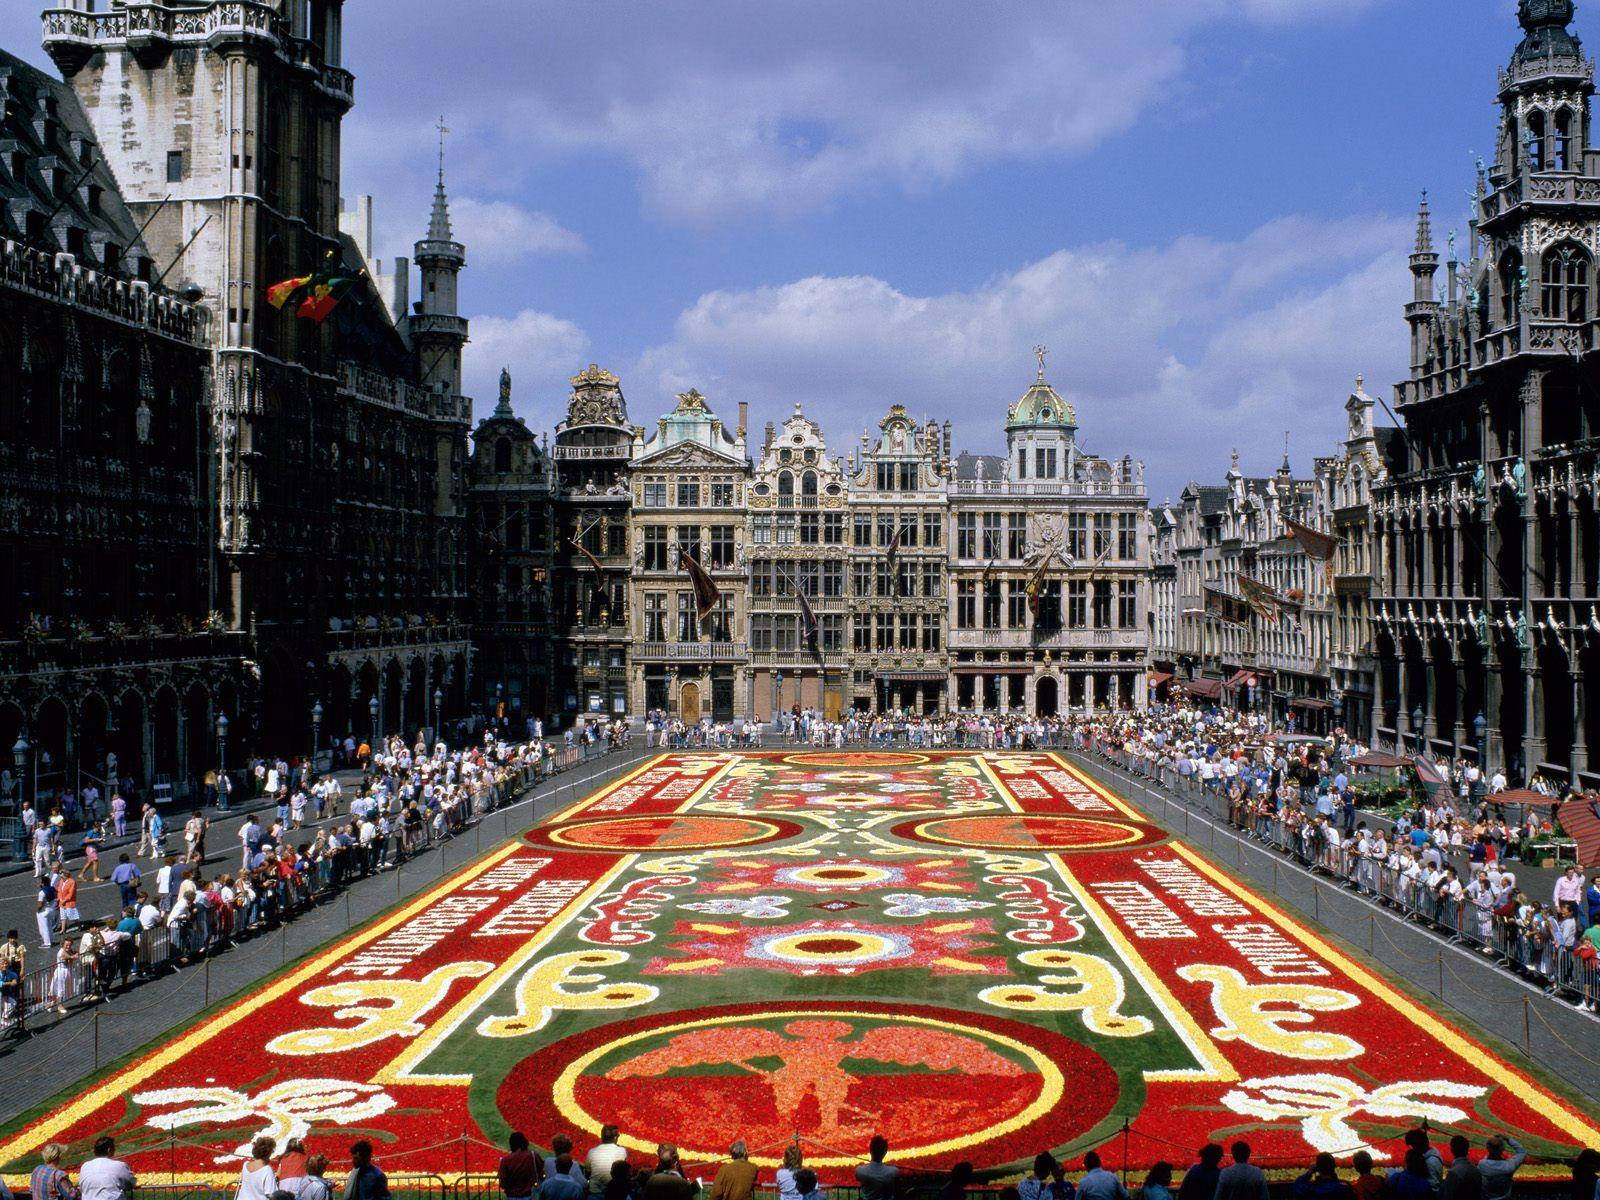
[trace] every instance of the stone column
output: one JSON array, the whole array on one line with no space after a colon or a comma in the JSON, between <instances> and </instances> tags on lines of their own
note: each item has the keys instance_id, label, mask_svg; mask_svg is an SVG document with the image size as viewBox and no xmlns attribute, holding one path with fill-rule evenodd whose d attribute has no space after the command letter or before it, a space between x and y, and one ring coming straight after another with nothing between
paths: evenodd
<instances>
[{"instance_id":1,"label":"stone column","mask_svg":"<svg viewBox=\"0 0 1600 1200\"><path fill-rule=\"evenodd\" d=\"M1377 731L1385 716L1387 698L1386 693L1385 674L1382 663L1378 661L1373 672L1373 707L1369 733L1372 741L1377 742ZM1355 728L1353 721L1350 728Z\"/></svg>"},{"instance_id":2,"label":"stone column","mask_svg":"<svg viewBox=\"0 0 1600 1200\"><path fill-rule=\"evenodd\" d=\"M1438 735L1437 718L1438 686L1438 661L1425 653L1423 658L1425 670L1425 691L1423 736L1427 739L1433 739Z\"/></svg>"},{"instance_id":3,"label":"stone column","mask_svg":"<svg viewBox=\"0 0 1600 1200\"><path fill-rule=\"evenodd\" d=\"M1452 655L1451 662L1456 700L1456 719L1451 732L1453 757L1460 758L1464 747L1468 744L1465 707L1466 701L1466 691L1465 664L1460 652L1459 644L1452 642Z\"/></svg>"},{"instance_id":4,"label":"stone column","mask_svg":"<svg viewBox=\"0 0 1600 1200\"><path fill-rule=\"evenodd\" d=\"M1407 749L1405 735L1411 731L1410 726L1412 706L1411 690L1408 667L1408 660L1402 649L1397 648L1397 675L1398 709L1395 722L1396 752L1401 754Z\"/></svg>"},{"instance_id":5,"label":"stone column","mask_svg":"<svg viewBox=\"0 0 1600 1200\"><path fill-rule=\"evenodd\" d=\"M1569 494L1566 506L1568 526L1570 573L1570 580L1567 594L1574 596L1586 594L1583 552L1582 519L1578 497Z\"/></svg>"},{"instance_id":6,"label":"stone column","mask_svg":"<svg viewBox=\"0 0 1600 1200\"><path fill-rule=\"evenodd\" d=\"M1575 664L1571 672L1572 707L1574 727L1569 766L1572 784L1577 787L1580 773L1588 769L1588 755L1585 728L1586 702L1583 673Z\"/></svg>"},{"instance_id":7,"label":"stone column","mask_svg":"<svg viewBox=\"0 0 1600 1200\"><path fill-rule=\"evenodd\" d=\"M1531 777L1537 765L1546 755L1546 744L1544 724L1545 696L1544 689L1545 680L1534 650L1526 651L1526 677L1525 726L1523 748L1523 772L1525 777Z\"/></svg>"}]
</instances>

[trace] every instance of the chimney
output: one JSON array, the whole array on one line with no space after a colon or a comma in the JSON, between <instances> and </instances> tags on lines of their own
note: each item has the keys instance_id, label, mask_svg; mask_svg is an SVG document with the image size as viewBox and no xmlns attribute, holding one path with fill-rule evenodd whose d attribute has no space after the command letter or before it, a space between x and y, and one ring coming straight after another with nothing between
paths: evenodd
<instances>
[{"instance_id":1,"label":"chimney","mask_svg":"<svg viewBox=\"0 0 1600 1200\"><path fill-rule=\"evenodd\" d=\"M742 438L745 434L748 426L748 402L740 401L738 406L739 420L737 435Z\"/></svg>"},{"instance_id":2,"label":"chimney","mask_svg":"<svg viewBox=\"0 0 1600 1200\"><path fill-rule=\"evenodd\" d=\"M775 439L775 426L772 421L768 421L765 426L765 434L763 446L764 450L770 449Z\"/></svg>"}]
</instances>

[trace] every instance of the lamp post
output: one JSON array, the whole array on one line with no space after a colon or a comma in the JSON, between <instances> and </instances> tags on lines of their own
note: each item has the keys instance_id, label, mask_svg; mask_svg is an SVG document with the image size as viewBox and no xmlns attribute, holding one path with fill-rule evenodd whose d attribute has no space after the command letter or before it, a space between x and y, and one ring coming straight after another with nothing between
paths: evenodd
<instances>
[{"instance_id":1,"label":"lamp post","mask_svg":"<svg viewBox=\"0 0 1600 1200\"><path fill-rule=\"evenodd\" d=\"M218 770L217 796L218 806L221 811L227 811L230 791L227 783L226 762L226 745L229 723L225 713L219 710L215 728L218 746L219 765Z\"/></svg>"},{"instance_id":2,"label":"lamp post","mask_svg":"<svg viewBox=\"0 0 1600 1200\"><path fill-rule=\"evenodd\" d=\"M442 712L443 694L441 688L437 687L433 693L434 707L434 741L438 742L440 738L440 731L442 724Z\"/></svg>"},{"instance_id":3,"label":"lamp post","mask_svg":"<svg viewBox=\"0 0 1600 1200\"><path fill-rule=\"evenodd\" d=\"M1486 780L1487 772L1486 737L1488 723L1484 714L1481 710L1474 719L1472 723L1477 743L1480 775Z\"/></svg>"},{"instance_id":4,"label":"lamp post","mask_svg":"<svg viewBox=\"0 0 1600 1200\"><path fill-rule=\"evenodd\" d=\"M1413 735L1416 741L1417 751L1420 755L1424 749L1423 732L1424 715L1420 705L1413 709L1411 716L1411 724Z\"/></svg>"},{"instance_id":5,"label":"lamp post","mask_svg":"<svg viewBox=\"0 0 1600 1200\"><path fill-rule=\"evenodd\" d=\"M368 707L371 724L371 740L373 752L376 753L379 734L379 716L380 702L376 691L369 699Z\"/></svg>"},{"instance_id":6,"label":"lamp post","mask_svg":"<svg viewBox=\"0 0 1600 1200\"><path fill-rule=\"evenodd\" d=\"M311 751L307 774L314 772L316 768L316 758L320 741L320 727L324 714L324 709L319 699L311 710L311 717L313 733Z\"/></svg>"},{"instance_id":7,"label":"lamp post","mask_svg":"<svg viewBox=\"0 0 1600 1200\"><path fill-rule=\"evenodd\" d=\"M25 792L24 786L27 761L31 748L23 733L19 731L18 737L12 748L14 762L16 769L15 784L17 808L20 811Z\"/></svg>"},{"instance_id":8,"label":"lamp post","mask_svg":"<svg viewBox=\"0 0 1600 1200\"><path fill-rule=\"evenodd\" d=\"M1331 697L1331 711L1334 727L1338 728L1343 724L1344 700L1342 692L1335 690Z\"/></svg>"}]
</instances>

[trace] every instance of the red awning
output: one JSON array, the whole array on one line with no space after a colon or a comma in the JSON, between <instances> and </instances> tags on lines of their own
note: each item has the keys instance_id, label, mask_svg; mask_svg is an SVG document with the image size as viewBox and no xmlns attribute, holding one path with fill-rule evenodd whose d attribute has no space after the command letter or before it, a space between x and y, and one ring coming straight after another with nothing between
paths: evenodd
<instances>
[{"instance_id":1,"label":"red awning","mask_svg":"<svg viewBox=\"0 0 1600 1200\"><path fill-rule=\"evenodd\" d=\"M1559 801L1555 798L1531 789L1515 789L1489 795L1487 799L1491 803L1502 805L1523 805L1533 807L1554 807Z\"/></svg>"},{"instance_id":2,"label":"red awning","mask_svg":"<svg viewBox=\"0 0 1600 1200\"><path fill-rule=\"evenodd\" d=\"M1204 678L1179 681L1179 686L1192 695L1210 699L1219 699L1224 686L1221 681Z\"/></svg>"},{"instance_id":3,"label":"red awning","mask_svg":"<svg viewBox=\"0 0 1600 1200\"><path fill-rule=\"evenodd\" d=\"M1597 805L1592 795L1567 800L1559 809L1557 815L1562 829L1577 842L1577 858L1580 865L1587 869L1600 866L1600 813L1596 812Z\"/></svg>"},{"instance_id":4,"label":"red awning","mask_svg":"<svg viewBox=\"0 0 1600 1200\"><path fill-rule=\"evenodd\" d=\"M1369 752L1369 753L1351 758L1348 764L1355 767L1385 769L1392 769L1409 765L1409 760L1381 752Z\"/></svg>"},{"instance_id":5,"label":"red awning","mask_svg":"<svg viewBox=\"0 0 1600 1200\"><path fill-rule=\"evenodd\" d=\"M1255 684L1257 680L1256 672L1241 669L1235 672L1226 682L1223 686L1228 689L1232 689Z\"/></svg>"},{"instance_id":6,"label":"red awning","mask_svg":"<svg viewBox=\"0 0 1600 1200\"><path fill-rule=\"evenodd\" d=\"M1296 697L1291 702L1291 706L1313 711L1321 711L1330 709L1329 702L1319 699L1308 697Z\"/></svg>"},{"instance_id":7,"label":"red awning","mask_svg":"<svg viewBox=\"0 0 1600 1200\"><path fill-rule=\"evenodd\" d=\"M1147 686L1151 688L1156 688L1170 681L1173 677L1171 673L1165 672L1153 672L1148 673L1147 682Z\"/></svg>"}]
</instances>

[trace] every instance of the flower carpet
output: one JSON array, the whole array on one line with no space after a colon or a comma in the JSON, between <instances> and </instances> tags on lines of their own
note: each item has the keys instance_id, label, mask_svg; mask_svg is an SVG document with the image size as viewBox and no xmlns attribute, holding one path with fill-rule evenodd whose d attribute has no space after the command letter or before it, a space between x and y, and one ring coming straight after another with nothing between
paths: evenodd
<instances>
[{"instance_id":1,"label":"flower carpet","mask_svg":"<svg viewBox=\"0 0 1600 1200\"><path fill-rule=\"evenodd\" d=\"M564 1130L583 1148L610 1122L638 1162L669 1140L704 1173L742 1136L759 1164L774 1165L796 1135L823 1178L845 1179L875 1132L885 1134L902 1169L935 1171L967 1158L989 1176L1018 1175L1041 1148L1074 1157L1096 1147L1112 1165L1186 1162L1202 1141L1248 1137L1264 1165L1303 1166L1318 1150L1394 1163L1403 1131L1425 1120L1440 1139L1506 1130L1549 1165L1600 1139L1591 1117L1246 889L1215 864L1049 753L666 753L116 1070L77 1086L44 1115L0 1134L0 1164L13 1178L30 1168L42 1143L64 1141L77 1162L102 1131L152 1181L232 1180L254 1135L306 1136L340 1163L351 1140L369 1137L390 1173L492 1171L507 1133L520 1128L539 1146Z\"/></svg>"}]
</instances>

